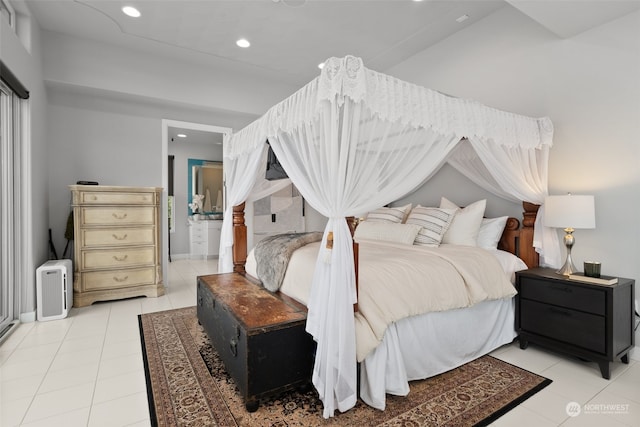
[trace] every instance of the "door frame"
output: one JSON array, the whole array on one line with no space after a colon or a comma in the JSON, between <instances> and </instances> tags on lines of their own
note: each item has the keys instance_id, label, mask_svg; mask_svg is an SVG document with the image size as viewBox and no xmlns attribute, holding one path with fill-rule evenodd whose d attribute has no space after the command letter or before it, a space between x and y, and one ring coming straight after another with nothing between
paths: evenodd
<instances>
[{"instance_id":1,"label":"door frame","mask_svg":"<svg viewBox=\"0 0 640 427\"><path fill-rule=\"evenodd\" d=\"M172 127L202 131L223 134L223 152L228 141L233 131L232 128L182 121L167 119L162 119L162 147L161 151L162 177L162 207L161 211L162 233L162 258L163 282L166 280L169 254L168 242L169 236L167 224L168 224L168 212L166 208L168 197L168 165L166 160L168 155L168 150L169 128Z\"/></svg>"}]
</instances>

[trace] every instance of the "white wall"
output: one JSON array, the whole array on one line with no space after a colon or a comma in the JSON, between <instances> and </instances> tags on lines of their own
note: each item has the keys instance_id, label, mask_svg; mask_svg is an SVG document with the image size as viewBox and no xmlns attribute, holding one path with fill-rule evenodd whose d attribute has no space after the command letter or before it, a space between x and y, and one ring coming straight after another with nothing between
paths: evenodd
<instances>
[{"instance_id":1,"label":"white wall","mask_svg":"<svg viewBox=\"0 0 640 427\"><path fill-rule=\"evenodd\" d=\"M29 12L20 7L19 18L20 31L26 43L22 43L11 27L5 24L5 20L0 18L0 53L3 62L30 92L27 117L24 117L27 131L23 151L25 155L22 166L25 177L26 194L28 207L24 213L23 219L27 226L25 244L26 269L24 281L20 285L20 314L23 319L35 318L35 271L38 266L48 259L48 203L47 180L48 156L46 121L46 108L47 98L43 80L41 54L40 32L37 25L30 25L28 18L24 13Z\"/></svg>"},{"instance_id":2,"label":"white wall","mask_svg":"<svg viewBox=\"0 0 640 427\"><path fill-rule=\"evenodd\" d=\"M602 261L604 274L640 279L640 152L640 13L636 12L566 40L562 40L517 11L508 6L465 30L397 65L387 72L399 78L464 98L471 98L493 107L532 116L550 116L555 126L554 146L550 154L549 188L551 194L594 194L596 202L596 229L575 231L576 243L572 252L577 265L588 259ZM451 177L449 188L456 188L464 178ZM637 331L636 342L640 342L640 335Z\"/></svg>"},{"instance_id":3,"label":"white wall","mask_svg":"<svg viewBox=\"0 0 640 427\"><path fill-rule=\"evenodd\" d=\"M107 91L89 90L56 85L48 85L49 103L48 110L49 126L47 138L49 146L49 222L57 250L60 256L66 243L64 236L71 201L68 187L80 180L96 181L103 185L162 186L162 166L167 160L162 158L162 118L228 127L237 129L251 121L255 117L184 107L132 96L122 97Z\"/></svg>"},{"instance_id":4,"label":"white wall","mask_svg":"<svg viewBox=\"0 0 640 427\"><path fill-rule=\"evenodd\" d=\"M230 73L193 64L153 56L143 52L128 50L106 44L45 31L44 77L50 97L49 113L51 125L48 137L51 148L49 187L51 198L50 225L53 231L55 245L61 251L65 244L64 234L69 207L68 185L80 180L94 180L101 184L162 186L162 168L161 119L170 119L240 129L277 102L294 92L298 88L278 82L264 82L240 73ZM182 236L176 242L172 235L172 251L184 251Z\"/></svg>"}]
</instances>

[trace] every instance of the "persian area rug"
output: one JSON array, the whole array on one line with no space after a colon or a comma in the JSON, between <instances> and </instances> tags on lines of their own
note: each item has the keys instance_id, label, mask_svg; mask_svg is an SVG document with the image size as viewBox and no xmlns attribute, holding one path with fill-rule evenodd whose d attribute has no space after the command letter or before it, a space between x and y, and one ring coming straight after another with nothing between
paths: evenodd
<instances>
[{"instance_id":1,"label":"persian area rug","mask_svg":"<svg viewBox=\"0 0 640 427\"><path fill-rule=\"evenodd\" d=\"M248 413L233 380L225 371L224 366L197 320L195 307L139 315L139 319L152 424L160 426L273 426L482 426L490 423L549 384L550 380L489 356L485 356L446 373L424 380L410 382L410 394L405 397L387 395L387 406L385 411L376 410L359 401L353 409L329 419L322 419L322 405L314 388L304 392L292 391L260 402L259 410Z\"/></svg>"}]
</instances>

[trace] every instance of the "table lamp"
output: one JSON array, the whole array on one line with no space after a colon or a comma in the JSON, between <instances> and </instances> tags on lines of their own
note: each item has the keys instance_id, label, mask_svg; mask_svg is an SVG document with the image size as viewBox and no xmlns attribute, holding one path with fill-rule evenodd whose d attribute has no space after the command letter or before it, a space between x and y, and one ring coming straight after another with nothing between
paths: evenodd
<instances>
[{"instance_id":1,"label":"table lamp","mask_svg":"<svg viewBox=\"0 0 640 427\"><path fill-rule=\"evenodd\" d=\"M564 266L556 273L568 276L576 272L576 268L573 263L571 256L571 250L575 240L573 236L574 229L591 229L595 228L595 218L594 197L590 195L572 195L570 194L558 196L549 196L545 197L544 225L548 227L563 228L565 232L564 241L567 252L567 257Z\"/></svg>"}]
</instances>

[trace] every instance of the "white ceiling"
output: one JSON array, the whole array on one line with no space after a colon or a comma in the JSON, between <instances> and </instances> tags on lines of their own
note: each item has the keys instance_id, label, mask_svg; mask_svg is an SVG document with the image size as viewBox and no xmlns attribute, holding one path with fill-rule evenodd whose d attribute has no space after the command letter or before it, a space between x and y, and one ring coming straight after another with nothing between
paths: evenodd
<instances>
[{"instance_id":1,"label":"white ceiling","mask_svg":"<svg viewBox=\"0 0 640 427\"><path fill-rule=\"evenodd\" d=\"M183 61L190 61L235 72L249 73L261 78L282 80L297 85L305 84L319 73L317 65L329 57L350 54L361 57L368 68L383 71L481 19L502 7L515 7L559 36L568 37L640 8L640 0L555 0L426 0L419 2L407 0L185 0L160 1L155 0L25 0L42 29L107 43ZM121 12L122 5L134 5L142 12L141 18L130 18ZM253 45L248 49L237 48L235 41L241 37L247 38ZM468 19L461 23L455 21L462 15L469 15Z\"/></svg>"},{"instance_id":2,"label":"white ceiling","mask_svg":"<svg viewBox=\"0 0 640 427\"><path fill-rule=\"evenodd\" d=\"M169 143L181 144L184 143L205 145L203 144L211 144L222 145L223 141L223 134L206 131L173 127L168 127L168 139ZM178 134L186 135L186 137L178 137Z\"/></svg>"},{"instance_id":3,"label":"white ceiling","mask_svg":"<svg viewBox=\"0 0 640 427\"><path fill-rule=\"evenodd\" d=\"M172 59L237 72L246 73L262 79L274 79L301 86L319 74L317 65L329 57L351 54L362 58L368 68L383 71L476 22L503 7L514 7L561 38L567 38L640 8L640 0L426 0L418 2L409 0L160 0L25 0L30 10L42 29L110 44ZM212 138L222 139L220 135L186 129L170 128L169 138L177 142L212 143ZM123 5L134 5L142 12L141 18L131 18L120 12ZM240 49L234 42L243 36L253 44L249 49ZM187 133L188 139L177 138L176 133ZM464 15L470 17L462 22L455 20Z\"/></svg>"}]
</instances>

